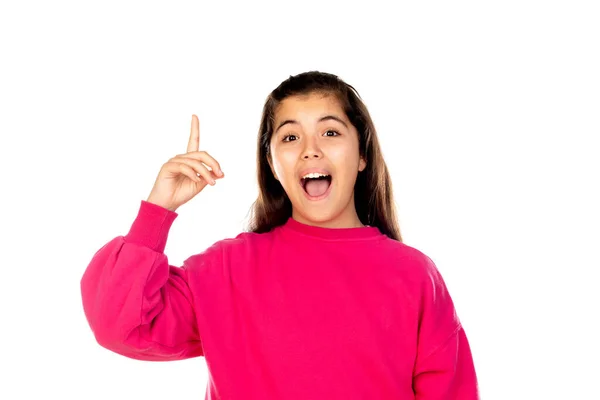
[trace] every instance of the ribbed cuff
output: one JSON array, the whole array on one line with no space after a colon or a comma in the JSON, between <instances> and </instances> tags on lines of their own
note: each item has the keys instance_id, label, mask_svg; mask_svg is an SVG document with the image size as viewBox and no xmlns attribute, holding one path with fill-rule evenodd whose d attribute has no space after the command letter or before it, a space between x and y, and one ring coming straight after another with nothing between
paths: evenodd
<instances>
[{"instance_id":1,"label":"ribbed cuff","mask_svg":"<svg viewBox=\"0 0 600 400\"><path fill-rule=\"evenodd\" d=\"M126 241L139 244L148 247L157 252L164 253L169 232L172 224L178 215L176 212L167 209L153 203L141 199L141 202L138 214L125 238Z\"/></svg>"}]
</instances>

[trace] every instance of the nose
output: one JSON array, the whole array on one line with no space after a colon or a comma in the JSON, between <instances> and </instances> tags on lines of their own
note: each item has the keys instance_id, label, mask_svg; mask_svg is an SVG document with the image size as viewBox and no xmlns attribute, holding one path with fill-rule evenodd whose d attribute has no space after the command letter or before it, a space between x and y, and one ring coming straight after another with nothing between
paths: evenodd
<instances>
[{"instance_id":1,"label":"nose","mask_svg":"<svg viewBox=\"0 0 600 400\"><path fill-rule=\"evenodd\" d=\"M321 158L322 157L322 153L320 149L317 145L315 139L307 136L305 148L303 149L302 156L303 159Z\"/></svg>"},{"instance_id":2,"label":"nose","mask_svg":"<svg viewBox=\"0 0 600 400\"><path fill-rule=\"evenodd\" d=\"M321 157L319 153L315 152L305 152L303 155L303 159L319 158Z\"/></svg>"}]
</instances>

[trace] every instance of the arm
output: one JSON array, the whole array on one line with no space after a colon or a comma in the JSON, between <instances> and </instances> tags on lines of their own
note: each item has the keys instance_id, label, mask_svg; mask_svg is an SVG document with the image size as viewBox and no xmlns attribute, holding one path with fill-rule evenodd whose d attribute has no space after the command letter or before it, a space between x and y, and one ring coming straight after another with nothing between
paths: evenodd
<instances>
[{"instance_id":1,"label":"arm","mask_svg":"<svg viewBox=\"0 0 600 400\"><path fill-rule=\"evenodd\" d=\"M418 350L413 377L413 387L416 400L478 400L479 396L477 379L470 347L464 330L455 311L453 303L446 286L439 272L432 261L427 257L429 279L424 284L421 315L419 327Z\"/></svg>"},{"instance_id":2,"label":"arm","mask_svg":"<svg viewBox=\"0 0 600 400\"><path fill-rule=\"evenodd\" d=\"M197 326L185 262L183 267L170 266L164 251L169 230L178 213L142 200L138 214L127 235L114 238L96 252L84 273L81 282L82 303L87 320L99 344L112 351L130 358L152 361L178 360L204 355Z\"/></svg>"}]
</instances>

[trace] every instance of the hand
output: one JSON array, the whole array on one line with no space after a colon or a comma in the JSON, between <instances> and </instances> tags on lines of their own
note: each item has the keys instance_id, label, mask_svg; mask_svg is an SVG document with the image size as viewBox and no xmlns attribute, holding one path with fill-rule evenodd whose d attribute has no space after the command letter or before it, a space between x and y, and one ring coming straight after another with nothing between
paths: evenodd
<instances>
[{"instance_id":1,"label":"hand","mask_svg":"<svg viewBox=\"0 0 600 400\"><path fill-rule=\"evenodd\" d=\"M187 153L178 155L172 158L162 166L147 201L158 205L173 211L193 198L209 184L215 185L217 179L222 179L224 175L219 164L214 158L204 151L199 151L199 121L197 115L192 115L191 131L187 148Z\"/></svg>"}]
</instances>

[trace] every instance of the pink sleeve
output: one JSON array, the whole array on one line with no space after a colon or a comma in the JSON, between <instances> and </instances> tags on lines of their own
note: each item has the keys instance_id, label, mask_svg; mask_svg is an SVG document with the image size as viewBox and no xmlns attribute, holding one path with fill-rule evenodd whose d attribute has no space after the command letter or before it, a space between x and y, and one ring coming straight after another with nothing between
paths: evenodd
<instances>
[{"instance_id":1,"label":"pink sleeve","mask_svg":"<svg viewBox=\"0 0 600 400\"><path fill-rule=\"evenodd\" d=\"M455 311L453 303L446 286L439 272L432 261L427 256L429 279L424 286L419 330L417 359L413 376L413 387L416 400L480 400L477 379L470 347L464 330Z\"/></svg>"},{"instance_id":2,"label":"pink sleeve","mask_svg":"<svg viewBox=\"0 0 600 400\"><path fill-rule=\"evenodd\" d=\"M164 251L169 230L178 213L142 200L138 214L127 235L115 237L96 252L84 273L81 282L82 303L85 315L98 343L102 346L121 355L136 359L154 361L178 360L204 355L196 322L192 297L189 287L185 261L183 267L170 266Z\"/></svg>"}]
</instances>

